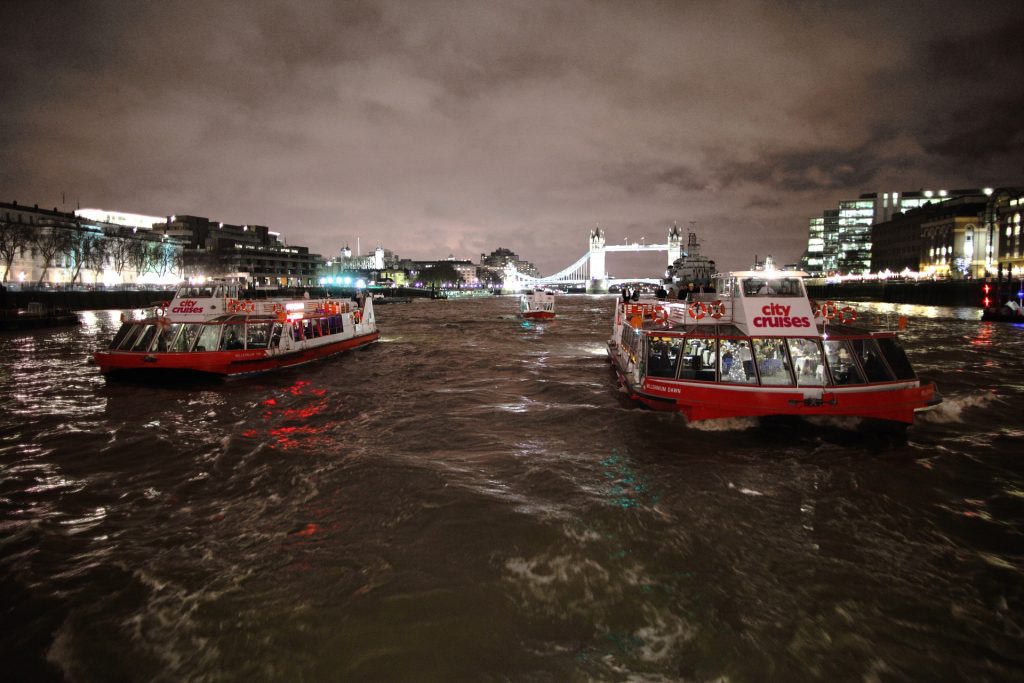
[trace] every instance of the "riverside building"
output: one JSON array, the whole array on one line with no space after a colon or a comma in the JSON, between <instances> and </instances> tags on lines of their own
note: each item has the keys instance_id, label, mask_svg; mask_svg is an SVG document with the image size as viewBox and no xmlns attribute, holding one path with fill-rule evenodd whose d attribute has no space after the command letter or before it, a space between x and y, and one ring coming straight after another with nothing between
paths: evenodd
<instances>
[{"instance_id":1,"label":"riverside building","mask_svg":"<svg viewBox=\"0 0 1024 683\"><path fill-rule=\"evenodd\" d=\"M819 223L817 217L809 222L808 245L800 266L816 274L819 249L822 273L832 275L864 274L887 269L898 272L906 268L918 270L911 262L916 256L920 256L920 237L911 226L913 222L906 223L900 218L913 210L981 194L981 190L953 190L865 193L854 199L840 201L837 209L824 209ZM896 226L892 231L874 229L879 225ZM952 256L951 251L942 256ZM882 241L876 247L876 239Z\"/></svg>"},{"instance_id":2,"label":"riverside building","mask_svg":"<svg viewBox=\"0 0 1024 683\"><path fill-rule=\"evenodd\" d=\"M15 202L0 204L0 275L5 285L61 287L138 285L167 285L181 280L185 245L183 241L153 228L154 223L163 222L164 218L91 209L83 209L72 212L23 205Z\"/></svg>"}]
</instances>

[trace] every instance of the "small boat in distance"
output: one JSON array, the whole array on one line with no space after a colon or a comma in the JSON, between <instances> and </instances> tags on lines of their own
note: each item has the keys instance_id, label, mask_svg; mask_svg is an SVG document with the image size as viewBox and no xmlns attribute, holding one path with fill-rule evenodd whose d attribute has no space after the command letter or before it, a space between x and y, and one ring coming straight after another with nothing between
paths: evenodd
<instances>
[{"instance_id":1,"label":"small boat in distance","mask_svg":"<svg viewBox=\"0 0 1024 683\"><path fill-rule=\"evenodd\" d=\"M94 360L103 375L169 376L191 374L226 378L261 373L308 362L371 344L379 339L371 297L364 297L361 305L350 300L295 298L242 299L243 290L233 283L214 281L203 285L182 285L170 302L163 302L142 319L126 319L107 349L94 353Z\"/></svg>"},{"instance_id":2,"label":"small boat in distance","mask_svg":"<svg viewBox=\"0 0 1024 683\"><path fill-rule=\"evenodd\" d=\"M619 380L632 398L653 409L680 411L691 421L720 418L774 416L849 416L905 424L913 424L915 413L942 402L934 385L918 378L894 331L871 331L854 325L857 313L849 306L840 307L830 301L815 307L807 297L802 272L750 270L715 275L713 293L691 293L683 300L617 301L608 353Z\"/></svg>"},{"instance_id":3,"label":"small boat in distance","mask_svg":"<svg viewBox=\"0 0 1024 683\"><path fill-rule=\"evenodd\" d=\"M25 310L13 309L0 309L0 331L18 331L59 327L75 326L81 323L77 314L69 310L57 308L48 308L39 302L30 302Z\"/></svg>"},{"instance_id":4,"label":"small boat in distance","mask_svg":"<svg viewBox=\"0 0 1024 683\"><path fill-rule=\"evenodd\" d=\"M520 312L523 317L530 320L542 320L553 319L555 316L555 295L554 291L537 289L523 293L520 299Z\"/></svg>"}]
</instances>

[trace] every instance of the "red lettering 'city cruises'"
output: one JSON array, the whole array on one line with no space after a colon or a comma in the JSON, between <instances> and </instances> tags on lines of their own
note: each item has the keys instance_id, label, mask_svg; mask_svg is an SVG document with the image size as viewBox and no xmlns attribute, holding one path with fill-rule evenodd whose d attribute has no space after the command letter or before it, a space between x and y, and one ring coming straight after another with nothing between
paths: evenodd
<instances>
[{"instance_id":1,"label":"red lettering 'city cruises'","mask_svg":"<svg viewBox=\"0 0 1024 683\"><path fill-rule=\"evenodd\" d=\"M918 379L894 331L872 331L855 325L855 309L829 302L816 307L807 297L803 279L806 274L799 271L752 270L715 275L713 293L690 293L685 300L618 300L608 352L619 379L632 398L652 408L682 412L690 420L781 415L812 416L851 416L906 425L913 423L915 413L942 402L934 385Z\"/></svg>"},{"instance_id":2,"label":"red lettering 'city cruises'","mask_svg":"<svg viewBox=\"0 0 1024 683\"><path fill-rule=\"evenodd\" d=\"M126 319L107 349L94 353L94 360L103 375L171 376L188 373L224 377L249 375L305 363L373 343L379 339L371 297L366 296L361 304L348 299L313 298L303 295L266 298L266 292L246 292L237 284L224 281L182 285L171 301L162 304L142 319Z\"/></svg>"}]
</instances>

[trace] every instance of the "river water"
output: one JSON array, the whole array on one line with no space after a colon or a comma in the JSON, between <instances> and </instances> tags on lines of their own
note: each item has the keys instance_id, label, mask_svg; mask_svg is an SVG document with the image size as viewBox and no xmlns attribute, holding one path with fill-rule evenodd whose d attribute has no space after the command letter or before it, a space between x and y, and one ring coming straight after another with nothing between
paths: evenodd
<instances>
[{"instance_id":1,"label":"river water","mask_svg":"<svg viewBox=\"0 0 1024 683\"><path fill-rule=\"evenodd\" d=\"M119 311L84 313L81 329L0 335L0 596L4 677L16 681L1024 681L1024 346L1022 326L981 323L976 310L858 304L863 313L902 313L910 319L904 340L920 375L936 380L946 401L900 437L860 430L854 421L784 424L738 419L689 427L681 417L637 408L618 390L604 352L613 310L612 297L560 296L557 321L524 324L511 297L423 302L378 307L382 341L371 348L276 374L221 384L158 387L105 382L85 359L116 330Z\"/></svg>"}]
</instances>

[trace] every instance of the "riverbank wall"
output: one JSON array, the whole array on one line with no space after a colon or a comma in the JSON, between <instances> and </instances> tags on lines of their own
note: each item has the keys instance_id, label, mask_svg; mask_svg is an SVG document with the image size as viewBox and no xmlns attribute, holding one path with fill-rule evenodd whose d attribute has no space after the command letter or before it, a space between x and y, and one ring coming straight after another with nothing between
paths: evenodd
<instances>
[{"instance_id":1,"label":"riverbank wall","mask_svg":"<svg viewBox=\"0 0 1024 683\"><path fill-rule=\"evenodd\" d=\"M809 296L815 300L866 301L945 306L971 306L981 308L983 296L982 289L983 282L975 280L966 281L908 281L817 283L810 281L806 283ZM1007 296L1011 285L1004 282L1003 287ZM1016 292L1016 282L1012 286ZM993 293L997 287L993 284Z\"/></svg>"},{"instance_id":2,"label":"riverbank wall","mask_svg":"<svg viewBox=\"0 0 1024 683\"><path fill-rule=\"evenodd\" d=\"M13 291L5 288L0 294L0 306L7 309L16 308L24 309L32 302L38 302L46 308L65 309L74 311L143 308L153 306L163 301L168 301L174 296L174 290L56 290L32 289Z\"/></svg>"}]
</instances>

